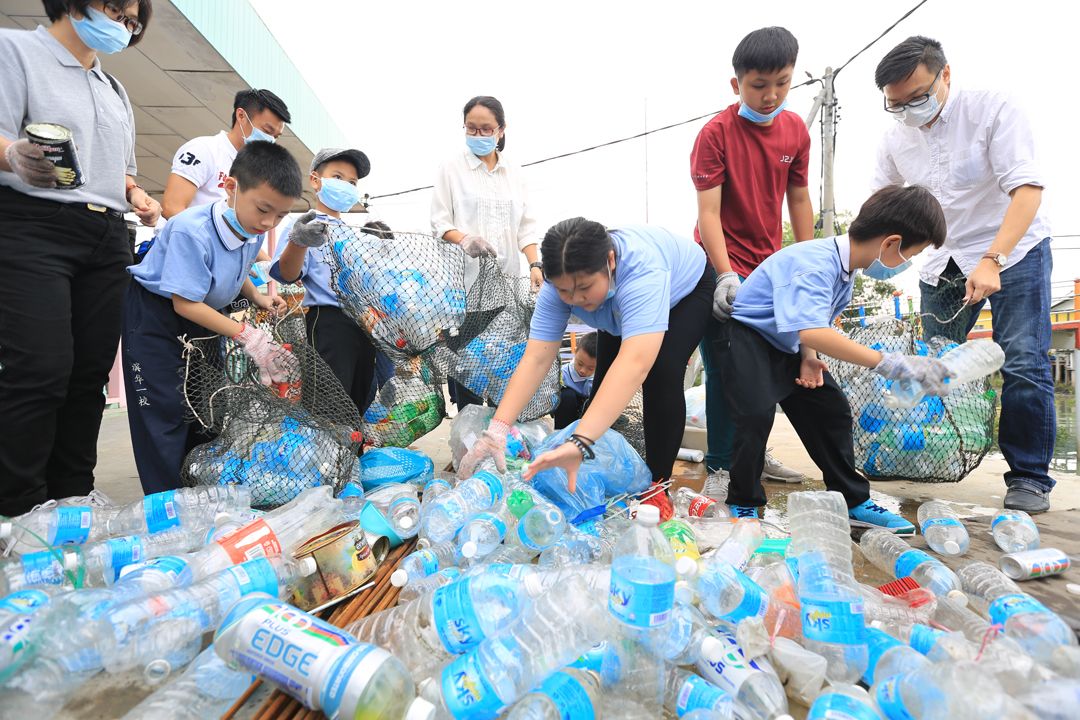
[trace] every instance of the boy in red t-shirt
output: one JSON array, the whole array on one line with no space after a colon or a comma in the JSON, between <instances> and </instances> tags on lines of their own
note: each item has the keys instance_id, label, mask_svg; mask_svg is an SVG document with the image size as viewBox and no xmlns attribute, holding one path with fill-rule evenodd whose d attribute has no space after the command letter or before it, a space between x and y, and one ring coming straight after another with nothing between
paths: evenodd
<instances>
[{"instance_id":1,"label":"boy in red t-shirt","mask_svg":"<svg viewBox=\"0 0 1080 720\"><path fill-rule=\"evenodd\" d=\"M796 242L813 238L813 214L807 183L810 138L804 122L796 113L784 111L798 53L798 41L787 29L770 26L750 33L738 44L732 59L735 75L730 84L739 101L716 115L700 130L691 155L691 176L697 192L698 214L695 238L705 249L717 273L712 319L700 346L706 377L707 464L710 474L703 492L722 499L731 463L734 427L723 399L715 344L721 323L729 320L739 283L765 259L780 249L782 238L782 203L785 195ZM805 479L800 473L790 470L765 453L762 479L797 483Z\"/></svg>"}]
</instances>

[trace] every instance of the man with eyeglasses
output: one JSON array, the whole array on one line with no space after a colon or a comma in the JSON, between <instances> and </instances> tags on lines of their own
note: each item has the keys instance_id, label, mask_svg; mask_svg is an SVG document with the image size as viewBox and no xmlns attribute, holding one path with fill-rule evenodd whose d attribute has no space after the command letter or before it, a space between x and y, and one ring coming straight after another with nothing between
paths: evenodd
<instances>
[{"instance_id":1,"label":"man with eyeglasses","mask_svg":"<svg viewBox=\"0 0 1080 720\"><path fill-rule=\"evenodd\" d=\"M1015 103L999 92L952 88L951 72L939 41L913 35L892 49L876 67L875 82L884 95L884 108L900 122L884 136L877 158L874 189L894 184L918 184L929 188L943 206L949 233L943 248L929 250L919 279L925 337L943 336L963 343L988 299L993 310L993 338L1006 352L998 443L1010 467L1004 478L1008 487L1004 507L1035 513L1049 510L1049 494L1055 483L1048 473L1055 433L1054 389L1048 355L1051 333L1049 313L1052 262L1049 225L1039 210L1044 182L1035 158L1035 144L1027 117ZM965 277L964 308L959 305L951 286Z\"/></svg>"}]
</instances>

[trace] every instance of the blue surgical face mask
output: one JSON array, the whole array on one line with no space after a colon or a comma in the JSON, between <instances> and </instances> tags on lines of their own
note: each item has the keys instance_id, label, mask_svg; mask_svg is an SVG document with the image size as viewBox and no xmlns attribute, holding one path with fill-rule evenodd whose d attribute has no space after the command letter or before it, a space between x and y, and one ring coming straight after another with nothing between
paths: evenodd
<instances>
[{"instance_id":1,"label":"blue surgical face mask","mask_svg":"<svg viewBox=\"0 0 1080 720\"><path fill-rule=\"evenodd\" d=\"M223 218L227 225L238 235L249 240L257 236L260 233L254 233L246 231L238 219L235 210L232 206L228 206L223 214Z\"/></svg>"},{"instance_id":2,"label":"blue surgical face mask","mask_svg":"<svg viewBox=\"0 0 1080 720\"><path fill-rule=\"evenodd\" d=\"M744 103L740 102L739 116L755 123L762 123L770 121L780 114L786 108L787 100L785 99L775 110L767 114L760 113L754 110Z\"/></svg>"},{"instance_id":3,"label":"blue surgical face mask","mask_svg":"<svg viewBox=\"0 0 1080 720\"><path fill-rule=\"evenodd\" d=\"M246 112L245 111L245 116L247 116L247 121L251 129L251 133L244 137L245 144L253 142L260 141L272 143L276 143L276 138L266 133L254 126ZM240 131L243 133L243 122L241 121Z\"/></svg>"},{"instance_id":4,"label":"blue surgical face mask","mask_svg":"<svg viewBox=\"0 0 1080 720\"><path fill-rule=\"evenodd\" d=\"M347 212L356 204L359 198L359 190L357 186L337 178L322 177L321 187L317 194L320 201L327 207L338 212Z\"/></svg>"},{"instance_id":5,"label":"blue surgical face mask","mask_svg":"<svg viewBox=\"0 0 1080 720\"><path fill-rule=\"evenodd\" d=\"M472 136L466 135L466 144L471 153L479 157L484 157L495 151L498 141L498 133L488 137L480 136Z\"/></svg>"},{"instance_id":6,"label":"blue surgical face mask","mask_svg":"<svg viewBox=\"0 0 1080 720\"><path fill-rule=\"evenodd\" d=\"M899 274L911 266L913 260L904 258L898 247L897 253L903 261L899 266L891 267L884 265L881 261L881 251L879 251L879 258L875 259L870 265L862 271L864 275L875 280L887 280L892 278Z\"/></svg>"},{"instance_id":7,"label":"blue surgical face mask","mask_svg":"<svg viewBox=\"0 0 1080 720\"><path fill-rule=\"evenodd\" d=\"M917 106L911 107L912 106L905 107L903 111L895 114L896 120L907 126L918 128L930 122L937 116L941 109L941 105L936 95L931 95L927 102Z\"/></svg>"},{"instance_id":8,"label":"blue surgical face mask","mask_svg":"<svg viewBox=\"0 0 1080 720\"><path fill-rule=\"evenodd\" d=\"M124 25L111 19L103 12L91 7L87 7L85 16L81 19L71 18L71 22L81 41L88 47L98 52L106 54L113 54L121 51L129 45L132 35Z\"/></svg>"}]
</instances>

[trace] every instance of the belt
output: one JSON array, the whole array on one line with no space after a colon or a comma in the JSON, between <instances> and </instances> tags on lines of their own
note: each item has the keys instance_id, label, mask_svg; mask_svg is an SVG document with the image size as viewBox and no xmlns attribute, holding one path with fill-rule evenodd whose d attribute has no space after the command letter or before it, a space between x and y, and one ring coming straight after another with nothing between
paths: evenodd
<instances>
[{"instance_id":1,"label":"belt","mask_svg":"<svg viewBox=\"0 0 1080 720\"><path fill-rule=\"evenodd\" d=\"M70 206L81 210L84 209L92 212L104 214L110 217L122 219L124 218L124 213L119 211L114 210L107 207L90 203L64 203Z\"/></svg>"}]
</instances>

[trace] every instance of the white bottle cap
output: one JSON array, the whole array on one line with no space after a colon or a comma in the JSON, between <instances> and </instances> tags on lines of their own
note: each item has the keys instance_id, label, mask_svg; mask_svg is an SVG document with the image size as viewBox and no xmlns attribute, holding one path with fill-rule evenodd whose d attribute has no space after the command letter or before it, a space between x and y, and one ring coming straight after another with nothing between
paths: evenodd
<instances>
[{"instance_id":1,"label":"white bottle cap","mask_svg":"<svg viewBox=\"0 0 1080 720\"><path fill-rule=\"evenodd\" d=\"M654 505L644 504L639 504L636 509L635 521L640 525L649 526L655 526L659 524L660 517L659 508Z\"/></svg>"},{"instance_id":2,"label":"white bottle cap","mask_svg":"<svg viewBox=\"0 0 1080 720\"><path fill-rule=\"evenodd\" d=\"M436 716L436 708L433 704L420 697L414 699L408 708L403 720L433 720Z\"/></svg>"},{"instance_id":3,"label":"white bottle cap","mask_svg":"<svg viewBox=\"0 0 1080 720\"><path fill-rule=\"evenodd\" d=\"M952 540L947 540L943 545L944 550L947 554L952 555L957 555L961 553L960 547L958 543Z\"/></svg>"},{"instance_id":4,"label":"white bottle cap","mask_svg":"<svg viewBox=\"0 0 1080 720\"><path fill-rule=\"evenodd\" d=\"M13 526L11 522L2 522L0 525L0 539L6 539L11 537L13 529Z\"/></svg>"},{"instance_id":5,"label":"white bottle cap","mask_svg":"<svg viewBox=\"0 0 1080 720\"><path fill-rule=\"evenodd\" d=\"M477 544L473 541L466 541L461 547L461 555L466 558L472 558L476 556L478 549Z\"/></svg>"},{"instance_id":6,"label":"white bottle cap","mask_svg":"<svg viewBox=\"0 0 1080 720\"><path fill-rule=\"evenodd\" d=\"M679 557L675 564L675 569L678 575L684 577L694 577L697 575L698 565L695 560L687 556Z\"/></svg>"},{"instance_id":7,"label":"white bottle cap","mask_svg":"<svg viewBox=\"0 0 1080 720\"><path fill-rule=\"evenodd\" d=\"M218 526L229 520L231 516L228 512L220 511L215 515L213 523L216 526Z\"/></svg>"},{"instance_id":8,"label":"white bottle cap","mask_svg":"<svg viewBox=\"0 0 1080 720\"><path fill-rule=\"evenodd\" d=\"M298 566L301 576L306 577L312 575L317 572L318 566L314 558L309 555L298 560Z\"/></svg>"},{"instance_id":9,"label":"white bottle cap","mask_svg":"<svg viewBox=\"0 0 1080 720\"><path fill-rule=\"evenodd\" d=\"M405 530L408 530L412 528L414 524L413 518L409 516L401 517L398 522L401 528Z\"/></svg>"},{"instance_id":10,"label":"white bottle cap","mask_svg":"<svg viewBox=\"0 0 1080 720\"><path fill-rule=\"evenodd\" d=\"M70 552L65 552L63 555L63 565L64 569L70 572L76 571L78 567L78 557L76 553Z\"/></svg>"},{"instance_id":11,"label":"white bottle cap","mask_svg":"<svg viewBox=\"0 0 1080 720\"><path fill-rule=\"evenodd\" d=\"M408 582L409 576L407 571L402 568L398 568L392 573L390 578L391 584L395 587L404 587Z\"/></svg>"},{"instance_id":12,"label":"white bottle cap","mask_svg":"<svg viewBox=\"0 0 1080 720\"><path fill-rule=\"evenodd\" d=\"M712 636L706 636L701 643L700 650L702 658L711 663L719 662L722 658L725 652L724 644L718 639Z\"/></svg>"},{"instance_id":13,"label":"white bottle cap","mask_svg":"<svg viewBox=\"0 0 1080 720\"><path fill-rule=\"evenodd\" d=\"M953 589L947 593L946 597L958 604L962 606L967 606L969 599L967 595L960 590Z\"/></svg>"}]
</instances>

